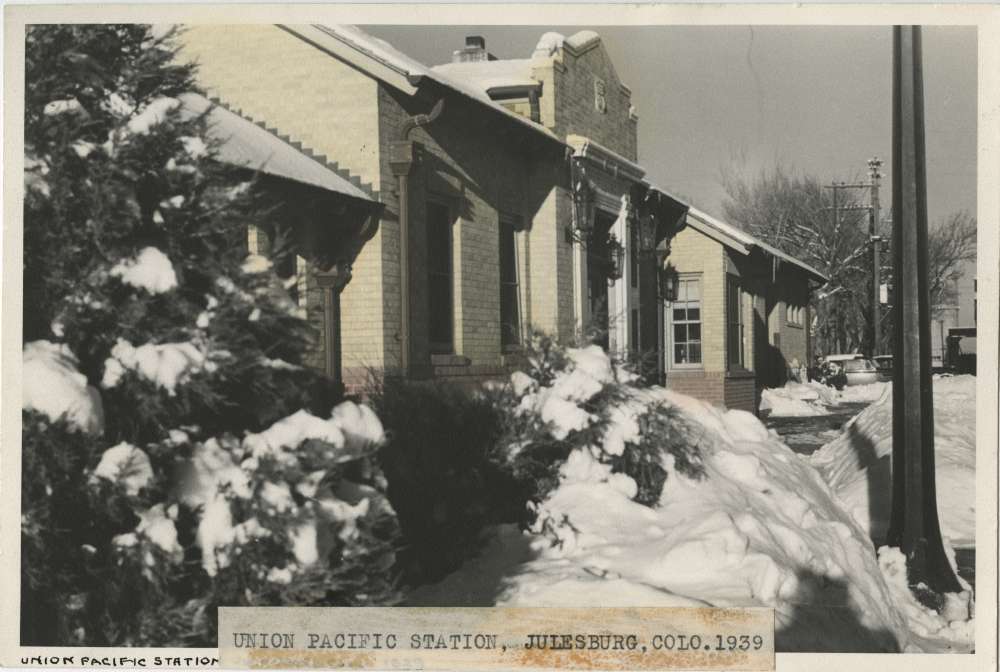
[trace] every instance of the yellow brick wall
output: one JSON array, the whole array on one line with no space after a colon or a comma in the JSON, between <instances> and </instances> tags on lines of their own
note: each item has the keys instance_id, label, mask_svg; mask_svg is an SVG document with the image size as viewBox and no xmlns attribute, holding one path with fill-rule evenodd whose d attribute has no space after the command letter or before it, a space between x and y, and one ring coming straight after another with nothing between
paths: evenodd
<instances>
[{"instance_id":1,"label":"yellow brick wall","mask_svg":"<svg viewBox=\"0 0 1000 672\"><path fill-rule=\"evenodd\" d=\"M803 273L785 265L779 273L778 282L782 298L778 311L781 339L780 349L787 363L791 364L794 359L798 359L800 364L806 366L810 364L807 360L807 332L810 316L808 310L804 310L801 325L789 324L786 320L786 307L789 303L793 306L808 308L808 282Z\"/></svg>"},{"instance_id":2,"label":"yellow brick wall","mask_svg":"<svg viewBox=\"0 0 1000 672\"><path fill-rule=\"evenodd\" d=\"M377 95L378 82L273 25L202 25L189 27L183 34L180 58L199 62L198 81L209 93L247 116L265 123L350 172L380 190ZM342 337L344 369L360 370L367 366L384 365L382 260L385 221L379 231L364 247L353 267L353 278L344 291L341 299L343 323ZM311 288L305 287L306 295L312 295Z\"/></svg>"},{"instance_id":3,"label":"yellow brick wall","mask_svg":"<svg viewBox=\"0 0 1000 672\"><path fill-rule=\"evenodd\" d=\"M502 212L521 217L526 230L518 235L522 322L554 332L559 329L560 297L564 285L560 254L562 228L557 224L568 199L559 180L566 180L562 150L553 143L538 145L539 139L482 107L455 97L448 97L441 118L426 127L414 129L409 138L421 144L423 154L410 175L411 283L413 358L416 363L428 359L425 214L427 198L446 203L452 212L454 343L457 361L435 367L437 375L482 375L499 370L505 363L501 345L499 270L499 219ZM400 232L394 216L399 206L394 188L382 192L389 214L383 224L385 246L382 261L385 292L383 301L387 343L394 343L399 327L398 249ZM426 112L436 101L432 98L411 98L384 86L379 93L380 141L383 145L397 139L400 126L408 116ZM387 162L382 162L383 185L394 179ZM387 366L398 360L398 349L387 348Z\"/></svg>"},{"instance_id":4,"label":"yellow brick wall","mask_svg":"<svg viewBox=\"0 0 1000 672\"><path fill-rule=\"evenodd\" d=\"M539 60L533 70L532 76L543 84L540 102L541 121L560 137L577 134L587 137L633 161L637 160L637 120L631 113L631 93L621 82L603 45L599 44L575 55L568 46L549 59ZM605 85L606 112L600 112L595 105L595 82L599 78Z\"/></svg>"},{"instance_id":5,"label":"yellow brick wall","mask_svg":"<svg viewBox=\"0 0 1000 672\"><path fill-rule=\"evenodd\" d=\"M725 316L725 282L724 249L720 243L687 226L671 242L671 253L668 259L680 275L697 274L701 280L702 304L702 362L704 371L720 373L726 371ZM668 378L671 373L668 366Z\"/></svg>"}]
</instances>

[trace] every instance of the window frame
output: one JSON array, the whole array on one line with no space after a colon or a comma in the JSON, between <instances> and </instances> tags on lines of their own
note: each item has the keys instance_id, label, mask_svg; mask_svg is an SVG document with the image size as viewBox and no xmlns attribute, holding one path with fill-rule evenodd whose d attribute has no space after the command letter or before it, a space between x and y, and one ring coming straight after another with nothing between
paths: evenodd
<instances>
[{"instance_id":1,"label":"window frame","mask_svg":"<svg viewBox=\"0 0 1000 672\"><path fill-rule=\"evenodd\" d=\"M725 298L726 370L733 372L746 372L745 323L743 312L744 294L741 279L735 275L727 273L725 281L726 285ZM733 340L735 334L738 361L733 361ZM735 323L732 319L735 313Z\"/></svg>"},{"instance_id":2,"label":"window frame","mask_svg":"<svg viewBox=\"0 0 1000 672\"><path fill-rule=\"evenodd\" d=\"M453 208L445 199L427 197L425 204L424 230L426 249L426 272L428 308L427 317L427 341L430 354L455 354L456 327L455 320L455 292L454 245L454 226L456 222ZM440 304L448 306L450 341L434 341L434 327L430 305L437 303L433 297L434 285L432 279L436 277L446 277L447 279L448 299ZM435 270L431 262L431 209L436 207L442 209L446 215L447 239L447 249L443 257L447 262L447 272Z\"/></svg>"},{"instance_id":3,"label":"window frame","mask_svg":"<svg viewBox=\"0 0 1000 672\"><path fill-rule=\"evenodd\" d=\"M499 276L498 280L499 298L499 318L501 349L505 352L517 351L523 346L523 340L520 298L520 276L518 260L518 231L523 230L523 221L520 215L501 211L498 215L498 260ZM505 324L505 289L511 293L513 316L512 328L515 340L508 340L509 331ZM505 279L505 239L508 235L511 246L511 256L509 263L513 265L513 280Z\"/></svg>"},{"instance_id":4,"label":"window frame","mask_svg":"<svg viewBox=\"0 0 1000 672\"><path fill-rule=\"evenodd\" d=\"M668 354L665 358L670 370L703 370L705 357L704 346L704 300L703 296L704 290L703 273L684 273L677 276L678 285L677 292L679 298L681 294L681 288L685 282L697 282L698 290L698 302L699 320L685 320L675 323L674 316L674 305L680 301L669 302L668 336ZM698 324L701 337L697 342L700 346L699 361L683 363L676 361L676 353L675 324ZM687 340L682 342L690 345L695 341ZM685 300L686 306L690 301Z\"/></svg>"}]
</instances>

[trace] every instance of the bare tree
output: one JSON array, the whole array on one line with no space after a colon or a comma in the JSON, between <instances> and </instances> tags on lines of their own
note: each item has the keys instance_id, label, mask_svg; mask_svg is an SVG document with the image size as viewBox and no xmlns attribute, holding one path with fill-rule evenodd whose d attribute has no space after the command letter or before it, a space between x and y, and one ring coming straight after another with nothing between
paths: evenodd
<instances>
[{"instance_id":1,"label":"bare tree","mask_svg":"<svg viewBox=\"0 0 1000 672\"><path fill-rule=\"evenodd\" d=\"M835 215L833 193L814 176L794 174L780 164L750 177L736 170L724 171L722 181L728 197L723 207L726 218L752 235L808 263L830 279L815 292L817 314L816 341L818 350L829 352L847 352L862 348L867 332L870 270L868 260L867 216L864 211L845 209L859 206L858 195L840 190L839 216Z\"/></svg>"},{"instance_id":2,"label":"bare tree","mask_svg":"<svg viewBox=\"0 0 1000 672\"><path fill-rule=\"evenodd\" d=\"M929 291L932 305L947 303L953 303L957 300L955 282L962 277L964 264L976 261L977 229L977 220L963 209L939 220L929 234L928 245L928 265L930 277Z\"/></svg>"}]
</instances>

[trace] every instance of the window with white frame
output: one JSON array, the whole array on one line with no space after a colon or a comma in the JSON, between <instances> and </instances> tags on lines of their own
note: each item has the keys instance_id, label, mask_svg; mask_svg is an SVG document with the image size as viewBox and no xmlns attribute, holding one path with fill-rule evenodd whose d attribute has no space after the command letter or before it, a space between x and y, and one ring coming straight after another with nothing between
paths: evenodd
<instances>
[{"instance_id":1,"label":"window with white frame","mask_svg":"<svg viewBox=\"0 0 1000 672\"><path fill-rule=\"evenodd\" d=\"M701 310L701 279L697 276L682 276L678 279L677 298L671 306L672 340L672 363L674 367L699 367L702 363Z\"/></svg>"}]
</instances>

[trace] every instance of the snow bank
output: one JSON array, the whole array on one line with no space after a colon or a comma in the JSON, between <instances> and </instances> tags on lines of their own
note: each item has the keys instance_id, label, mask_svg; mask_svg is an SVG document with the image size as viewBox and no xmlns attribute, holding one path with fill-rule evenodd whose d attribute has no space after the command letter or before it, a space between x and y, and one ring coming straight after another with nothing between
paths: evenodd
<instances>
[{"instance_id":1,"label":"snow bank","mask_svg":"<svg viewBox=\"0 0 1000 672\"><path fill-rule=\"evenodd\" d=\"M907 628L880 574L872 546L860 528L841 510L816 472L770 434L752 415L738 411L725 412L662 390L656 394L679 407L709 437L704 446L705 479L693 480L676 471L670 458L664 460L669 475L659 506L653 509L631 501L632 488L586 451L579 451L564 465L561 484L540 507L535 529L537 558L526 564L505 585L499 605L559 606L573 593L572 602L598 606L608 595L607 585L594 586L595 577L617 583L614 590L641 600L640 605L704 604L718 606L774 606L781 650L894 650L906 639Z\"/></svg>"},{"instance_id":2,"label":"snow bank","mask_svg":"<svg viewBox=\"0 0 1000 672\"><path fill-rule=\"evenodd\" d=\"M782 651L890 651L923 646L912 638L906 612L885 580L870 539L838 500L816 469L786 446L749 413L721 409L662 388L641 389L622 384L624 400L614 404L602 444L577 447L560 469L560 484L536 508L536 521L529 532L519 536L506 529L487 553L438 585L421 588L413 597L418 604L467 604L466 599L503 606L709 605L714 606L774 606L778 647ZM675 430L688 433L686 444L699 446L704 468L702 478L679 470L666 448L659 458L668 475L659 503L652 507L635 502L636 482L622 473L612 473L606 459L632 433L631 418L654 403L671 407L681 416ZM545 388L516 375L511 384L527 392L528 407L543 412L549 395L568 403L586 397L596 381L605 380L611 368L606 361L597 366L597 351L569 351L570 365ZM565 429L556 423L553 433Z\"/></svg>"},{"instance_id":3,"label":"snow bank","mask_svg":"<svg viewBox=\"0 0 1000 672\"><path fill-rule=\"evenodd\" d=\"M835 397L835 390L826 386L816 383L803 384L789 381L783 388L769 388L762 391L760 411L770 411L771 417L794 417L827 415L826 405L833 405Z\"/></svg>"},{"instance_id":4,"label":"snow bank","mask_svg":"<svg viewBox=\"0 0 1000 672\"><path fill-rule=\"evenodd\" d=\"M814 381L799 383L790 381L784 387L763 389L760 410L770 412L770 417L799 417L829 415L827 407L848 403L875 402L890 390L892 384L881 382L864 385L846 387L841 391Z\"/></svg>"},{"instance_id":5,"label":"snow bank","mask_svg":"<svg viewBox=\"0 0 1000 672\"><path fill-rule=\"evenodd\" d=\"M897 548L881 547L878 551L880 568L897 604L905 615L910 631L910 644L908 648L912 651L929 651L944 652L948 651L969 652L974 648L975 636L975 621L971 618L974 608L970 586L959 579L965 589L962 593L945 595L945 605L940 614L920 603L908 587L905 555ZM952 551L950 559L954 570L954 559Z\"/></svg>"},{"instance_id":6,"label":"snow bank","mask_svg":"<svg viewBox=\"0 0 1000 672\"><path fill-rule=\"evenodd\" d=\"M814 453L810 459L858 523L875 539L882 539L886 530L891 501L890 478L892 442L892 399L887 386L878 401L867 408L846 425L839 437ZM974 545L975 541L975 425L976 377L965 375L953 377L938 377L933 380L937 493L938 510L943 534L954 546Z\"/></svg>"},{"instance_id":7,"label":"snow bank","mask_svg":"<svg viewBox=\"0 0 1000 672\"><path fill-rule=\"evenodd\" d=\"M174 269L168 257L156 247L146 247L140 251L136 257L118 262L110 271L111 277L118 277L125 283L144 290L152 294L157 294L166 292L177 287L178 283Z\"/></svg>"},{"instance_id":8,"label":"snow bank","mask_svg":"<svg viewBox=\"0 0 1000 672\"><path fill-rule=\"evenodd\" d=\"M87 384L87 378L78 371L78 361L67 345L43 341L34 341L24 345L22 376L22 403L24 409L37 411L46 415L53 421L63 418L72 426L86 433L97 434L103 433L104 419L102 400L97 389Z\"/></svg>"},{"instance_id":9,"label":"snow bank","mask_svg":"<svg viewBox=\"0 0 1000 672\"><path fill-rule=\"evenodd\" d=\"M885 382L876 382L870 384L854 386L849 386L838 392L838 399L840 403L863 402L873 402L877 401L890 393L891 387L891 383Z\"/></svg>"}]
</instances>

